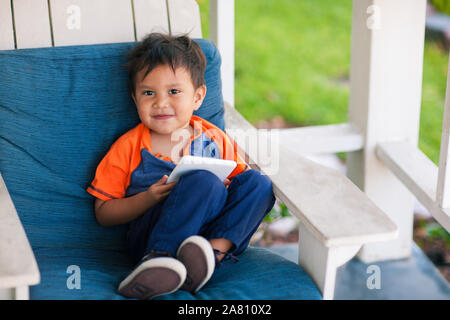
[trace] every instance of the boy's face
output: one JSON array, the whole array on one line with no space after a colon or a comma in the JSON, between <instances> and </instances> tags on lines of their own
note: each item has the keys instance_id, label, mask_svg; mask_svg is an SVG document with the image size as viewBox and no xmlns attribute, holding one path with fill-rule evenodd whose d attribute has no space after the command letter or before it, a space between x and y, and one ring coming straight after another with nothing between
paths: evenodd
<instances>
[{"instance_id":1,"label":"boy's face","mask_svg":"<svg viewBox=\"0 0 450 320\"><path fill-rule=\"evenodd\" d=\"M197 89L195 89L188 71L184 68L177 68L174 73L172 69L169 65L160 65L155 68L142 80L145 70L141 70L137 75L136 80L136 89L135 94L132 98L136 104L139 116L143 124L151 130L162 135L169 135L178 129L183 128L187 128L193 112L198 109L201 105L206 93L206 86L202 86Z\"/></svg>"}]
</instances>

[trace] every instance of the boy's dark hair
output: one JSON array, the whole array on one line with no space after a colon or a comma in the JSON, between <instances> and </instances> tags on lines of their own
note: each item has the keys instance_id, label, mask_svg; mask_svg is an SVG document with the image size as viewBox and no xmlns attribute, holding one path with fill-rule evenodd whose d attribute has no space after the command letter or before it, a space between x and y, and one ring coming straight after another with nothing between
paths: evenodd
<instances>
[{"instance_id":1,"label":"boy's dark hair","mask_svg":"<svg viewBox=\"0 0 450 320\"><path fill-rule=\"evenodd\" d=\"M175 68L184 67L190 73L191 79L195 89L205 84L204 75L206 67L206 58L200 46L193 40L186 35L174 36L158 33L151 33L145 37L142 41L128 52L127 61L125 65L128 71L128 88L131 95L135 96L136 84L136 77L138 72L147 67L144 77L156 67L160 65L169 65L175 73Z\"/></svg>"}]
</instances>

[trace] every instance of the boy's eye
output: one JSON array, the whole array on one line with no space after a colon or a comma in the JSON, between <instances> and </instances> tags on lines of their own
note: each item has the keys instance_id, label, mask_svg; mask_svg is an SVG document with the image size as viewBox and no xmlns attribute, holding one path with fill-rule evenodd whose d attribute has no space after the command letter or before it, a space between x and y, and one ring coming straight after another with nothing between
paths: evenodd
<instances>
[{"instance_id":1,"label":"boy's eye","mask_svg":"<svg viewBox=\"0 0 450 320\"><path fill-rule=\"evenodd\" d=\"M152 91L144 91L143 94L146 95L150 96L154 95L154 92Z\"/></svg>"},{"instance_id":2,"label":"boy's eye","mask_svg":"<svg viewBox=\"0 0 450 320\"><path fill-rule=\"evenodd\" d=\"M168 92L171 94L176 94L180 92L178 89L172 89Z\"/></svg>"}]
</instances>

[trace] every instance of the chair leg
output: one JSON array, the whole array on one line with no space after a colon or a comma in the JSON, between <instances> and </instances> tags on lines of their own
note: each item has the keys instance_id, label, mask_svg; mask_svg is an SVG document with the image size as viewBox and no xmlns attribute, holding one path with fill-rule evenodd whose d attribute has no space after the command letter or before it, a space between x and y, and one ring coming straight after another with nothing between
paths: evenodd
<instances>
[{"instance_id":1,"label":"chair leg","mask_svg":"<svg viewBox=\"0 0 450 320\"><path fill-rule=\"evenodd\" d=\"M361 245L344 246L336 247L327 247L320 242L310 231L305 228L303 224L300 224L299 233L299 264L311 277L321 292L324 300L329 300L333 299L334 295L336 275L337 268L355 256L360 249Z\"/></svg>"},{"instance_id":2,"label":"chair leg","mask_svg":"<svg viewBox=\"0 0 450 320\"><path fill-rule=\"evenodd\" d=\"M15 289L15 299L18 300L29 300L29 286L25 286L27 285L23 286L17 287Z\"/></svg>"},{"instance_id":3,"label":"chair leg","mask_svg":"<svg viewBox=\"0 0 450 320\"><path fill-rule=\"evenodd\" d=\"M12 288L0 288L0 300L29 300L29 287L27 286L18 286L20 287Z\"/></svg>"}]
</instances>

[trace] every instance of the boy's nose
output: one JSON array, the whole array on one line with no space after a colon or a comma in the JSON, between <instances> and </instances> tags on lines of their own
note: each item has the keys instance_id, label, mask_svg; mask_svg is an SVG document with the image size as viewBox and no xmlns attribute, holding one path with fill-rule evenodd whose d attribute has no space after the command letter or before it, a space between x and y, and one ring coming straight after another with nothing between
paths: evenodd
<instances>
[{"instance_id":1,"label":"boy's nose","mask_svg":"<svg viewBox=\"0 0 450 320\"><path fill-rule=\"evenodd\" d=\"M161 97L157 99L154 102L153 107L156 108L163 108L168 106L168 102L167 98L163 97Z\"/></svg>"}]
</instances>

